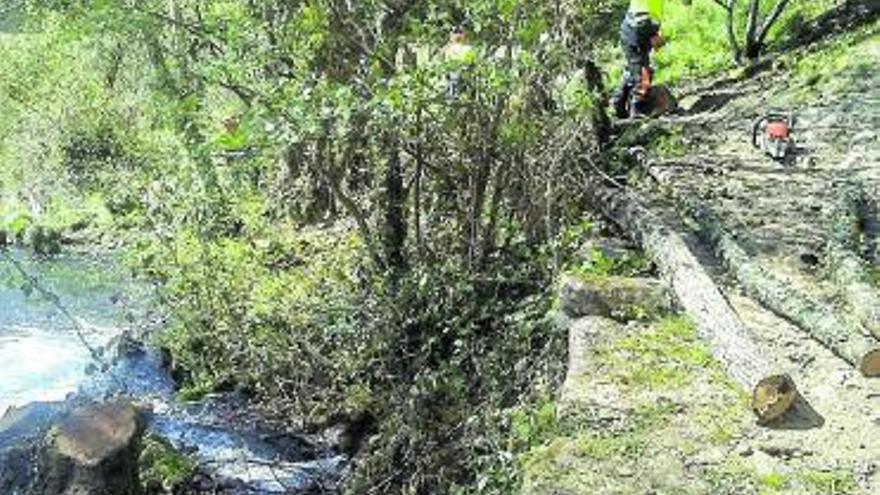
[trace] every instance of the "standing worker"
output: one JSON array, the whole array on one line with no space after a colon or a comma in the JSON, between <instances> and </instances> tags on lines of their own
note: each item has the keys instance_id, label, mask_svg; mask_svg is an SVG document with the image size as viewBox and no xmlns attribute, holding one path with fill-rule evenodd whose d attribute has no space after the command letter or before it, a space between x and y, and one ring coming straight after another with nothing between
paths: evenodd
<instances>
[{"instance_id":1,"label":"standing worker","mask_svg":"<svg viewBox=\"0 0 880 495\"><path fill-rule=\"evenodd\" d=\"M466 87L465 74L476 59L476 52L473 47L469 42L466 34L463 28L457 27L451 31L448 43L442 50L442 54L444 61L448 66L449 71L447 82L447 97L451 99L457 99L464 91Z\"/></svg>"},{"instance_id":2,"label":"standing worker","mask_svg":"<svg viewBox=\"0 0 880 495\"><path fill-rule=\"evenodd\" d=\"M611 101L618 119L651 113L649 98L653 75L651 64L651 52L660 48L666 43L660 31L664 4L664 0L632 0L621 26L621 39L627 62L621 85ZM685 5L690 5L691 0L682 0Z\"/></svg>"}]
</instances>

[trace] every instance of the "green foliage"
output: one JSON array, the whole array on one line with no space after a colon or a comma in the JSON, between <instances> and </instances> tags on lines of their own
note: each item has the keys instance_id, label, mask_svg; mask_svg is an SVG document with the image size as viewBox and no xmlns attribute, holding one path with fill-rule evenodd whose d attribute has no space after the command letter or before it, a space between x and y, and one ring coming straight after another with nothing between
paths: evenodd
<instances>
[{"instance_id":1,"label":"green foliage","mask_svg":"<svg viewBox=\"0 0 880 495\"><path fill-rule=\"evenodd\" d=\"M689 383L697 370L705 369L713 362L710 352L697 339L693 322L686 317L667 317L654 324L650 331L623 339L608 350L607 359L611 362L612 376L615 381L635 387L662 388L680 388Z\"/></svg>"},{"instance_id":2,"label":"green foliage","mask_svg":"<svg viewBox=\"0 0 880 495\"><path fill-rule=\"evenodd\" d=\"M767 495L773 493L777 493L787 487L789 483L785 475L777 473L771 473L759 476L758 480L760 487L760 495Z\"/></svg>"},{"instance_id":3,"label":"green foliage","mask_svg":"<svg viewBox=\"0 0 880 495\"><path fill-rule=\"evenodd\" d=\"M525 409L521 408L513 411L510 416L511 427L510 444L514 450L529 449L538 446L556 433L558 426L556 404L550 397L545 397L532 407Z\"/></svg>"},{"instance_id":4,"label":"green foliage","mask_svg":"<svg viewBox=\"0 0 880 495\"><path fill-rule=\"evenodd\" d=\"M599 248L595 247L590 249L586 258L579 263L571 267L567 271L577 276L587 279L599 279L611 276L617 276L630 277L643 275L650 269L650 263L644 255L634 251L617 258L610 258Z\"/></svg>"},{"instance_id":5,"label":"green foliage","mask_svg":"<svg viewBox=\"0 0 880 495\"><path fill-rule=\"evenodd\" d=\"M848 495L859 493L860 489L852 473L843 471L807 471L798 476L809 494Z\"/></svg>"},{"instance_id":6,"label":"green foliage","mask_svg":"<svg viewBox=\"0 0 880 495\"><path fill-rule=\"evenodd\" d=\"M151 434L143 438L138 461L138 477L145 494L152 494L173 493L192 477L195 473L197 465L193 459L176 451L167 441Z\"/></svg>"},{"instance_id":7,"label":"green foliage","mask_svg":"<svg viewBox=\"0 0 880 495\"><path fill-rule=\"evenodd\" d=\"M596 250L576 266L568 260L590 226L581 223L583 178L604 164L600 145L603 95L583 64L594 57L608 67L620 65L616 27L627 3L622 0L556 3L533 0L418 2L338 2L142 1L137 3L33 0L19 34L0 34L0 230L49 253L63 240L124 244L127 265L156 283L170 323L156 340L171 353L184 401L235 386L282 420L296 419L316 428L357 417L375 418L373 436L347 490L354 494L381 485L386 493L510 494L519 489L522 451L543 448L559 427L548 391L559 381L566 337L548 320L550 282L565 265L588 276L637 275L648 268L640 255L612 260ZM696 0L696 13L672 5L665 27L673 42L657 59L662 80L699 77L727 66L719 13L708 0ZM645 354L641 365L628 358L618 379L641 385L679 386L708 359L685 322L669 319L647 335L624 342L618 354ZM152 477L166 490L190 470L187 461L159 452L153 459ZM607 438L585 440L582 450L600 456L638 453L637 434L619 446ZM472 46L463 60L447 60L442 51L452 26L464 24ZM675 153L674 138L664 146Z\"/></svg>"},{"instance_id":8,"label":"green foliage","mask_svg":"<svg viewBox=\"0 0 880 495\"><path fill-rule=\"evenodd\" d=\"M664 84L675 84L688 80L700 80L709 76L730 70L736 67L726 30L727 12L714 0L692 0L690 7L681 2L668 1L665 9L662 30L669 43L655 54L656 82ZM803 26L835 4L834 0L792 0L779 20L769 32L768 41L771 47L802 32ZM608 83L613 86L618 83L623 67L618 38L615 36L600 44L599 57L608 72ZM735 25L740 43L747 21L747 1L739 1L735 17ZM760 2L762 20L777 2L767 0ZM620 0L615 3L620 10L628 1ZM609 25L617 26L619 19L609 20ZM608 30L616 35L617 30Z\"/></svg>"}]
</instances>

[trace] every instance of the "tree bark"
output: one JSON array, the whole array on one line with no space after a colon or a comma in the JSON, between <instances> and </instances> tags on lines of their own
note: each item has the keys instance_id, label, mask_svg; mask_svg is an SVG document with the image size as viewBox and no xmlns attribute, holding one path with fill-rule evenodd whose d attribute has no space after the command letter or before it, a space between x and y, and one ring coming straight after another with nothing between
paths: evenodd
<instances>
[{"instance_id":1,"label":"tree bark","mask_svg":"<svg viewBox=\"0 0 880 495\"><path fill-rule=\"evenodd\" d=\"M860 329L854 328L833 312L823 309L823 304L810 296L795 289L765 270L759 263L752 259L731 235L723 229L715 214L705 206L690 205L686 208L700 226L701 234L713 245L718 256L749 294L769 309L797 325L817 341L860 370L863 375L871 377L880 376L880 343L861 333Z\"/></svg>"},{"instance_id":2,"label":"tree bark","mask_svg":"<svg viewBox=\"0 0 880 495\"><path fill-rule=\"evenodd\" d=\"M736 0L729 0L727 5L728 13L726 24L727 33L733 59L735 63L740 64L742 61L742 50L736 35L735 19L736 5Z\"/></svg>"},{"instance_id":3,"label":"tree bark","mask_svg":"<svg viewBox=\"0 0 880 495\"><path fill-rule=\"evenodd\" d=\"M88 406L74 411L49 433L49 441L38 461L39 467L37 477L32 486L33 493L46 493L70 495L86 494L95 495L135 495L140 493L137 471L137 443L142 431L138 412L131 404L124 402Z\"/></svg>"},{"instance_id":4,"label":"tree bark","mask_svg":"<svg viewBox=\"0 0 880 495\"><path fill-rule=\"evenodd\" d=\"M661 219L638 201L620 190L607 188L599 184L589 184L586 190L588 199L594 207L612 221L620 225L636 242L640 244L671 286L681 305L694 322L700 337L708 343L714 356L734 381L752 393L752 408L762 424L782 417L791 407L797 396L796 388L790 377L774 372L750 333L702 266L681 235L665 225Z\"/></svg>"},{"instance_id":5,"label":"tree bark","mask_svg":"<svg viewBox=\"0 0 880 495\"><path fill-rule=\"evenodd\" d=\"M861 324L876 337L880 338L880 299L862 260L858 254L859 248L858 237L861 233L863 193L857 184L846 184L839 203L832 211L832 224L826 249L826 264L831 278L839 288L852 312Z\"/></svg>"},{"instance_id":6,"label":"tree bark","mask_svg":"<svg viewBox=\"0 0 880 495\"><path fill-rule=\"evenodd\" d=\"M387 164L385 180L385 231L384 235L385 259L388 267L398 273L404 271L407 265L407 260L405 249L407 230L405 210L405 192L402 166L399 145L396 136L386 135L383 140L383 147L387 157Z\"/></svg>"},{"instance_id":7,"label":"tree bark","mask_svg":"<svg viewBox=\"0 0 880 495\"><path fill-rule=\"evenodd\" d=\"M780 0L772 12L767 18L761 27L757 35L757 45L760 49L764 44L769 31L778 20L789 3L790 0Z\"/></svg>"},{"instance_id":8,"label":"tree bark","mask_svg":"<svg viewBox=\"0 0 880 495\"><path fill-rule=\"evenodd\" d=\"M754 59L758 57L760 50L759 46L757 43L757 36L760 7L760 0L750 0L745 38L745 55L750 59Z\"/></svg>"}]
</instances>

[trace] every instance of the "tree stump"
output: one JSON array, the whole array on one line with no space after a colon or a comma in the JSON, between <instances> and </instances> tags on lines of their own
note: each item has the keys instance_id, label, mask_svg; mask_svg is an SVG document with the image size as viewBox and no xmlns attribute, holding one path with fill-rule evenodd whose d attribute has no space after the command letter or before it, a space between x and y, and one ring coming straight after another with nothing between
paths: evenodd
<instances>
[{"instance_id":1,"label":"tree stump","mask_svg":"<svg viewBox=\"0 0 880 495\"><path fill-rule=\"evenodd\" d=\"M37 480L32 492L43 494L83 495L136 495L140 492L137 476L137 445L141 430L138 411L129 402L116 402L89 406L75 410L49 433L44 451L39 463Z\"/></svg>"}]
</instances>

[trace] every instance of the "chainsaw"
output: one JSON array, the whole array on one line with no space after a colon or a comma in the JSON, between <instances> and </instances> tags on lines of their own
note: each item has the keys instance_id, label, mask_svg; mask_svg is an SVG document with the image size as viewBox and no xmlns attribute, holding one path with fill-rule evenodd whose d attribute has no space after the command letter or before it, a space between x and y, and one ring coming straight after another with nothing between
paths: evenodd
<instances>
[{"instance_id":1,"label":"chainsaw","mask_svg":"<svg viewBox=\"0 0 880 495\"><path fill-rule=\"evenodd\" d=\"M782 160L795 149L795 141L792 135L794 124L794 119L791 113L785 113L778 111L772 111L767 114L756 121L753 128L753 145L757 148L762 150L775 160Z\"/></svg>"}]
</instances>

